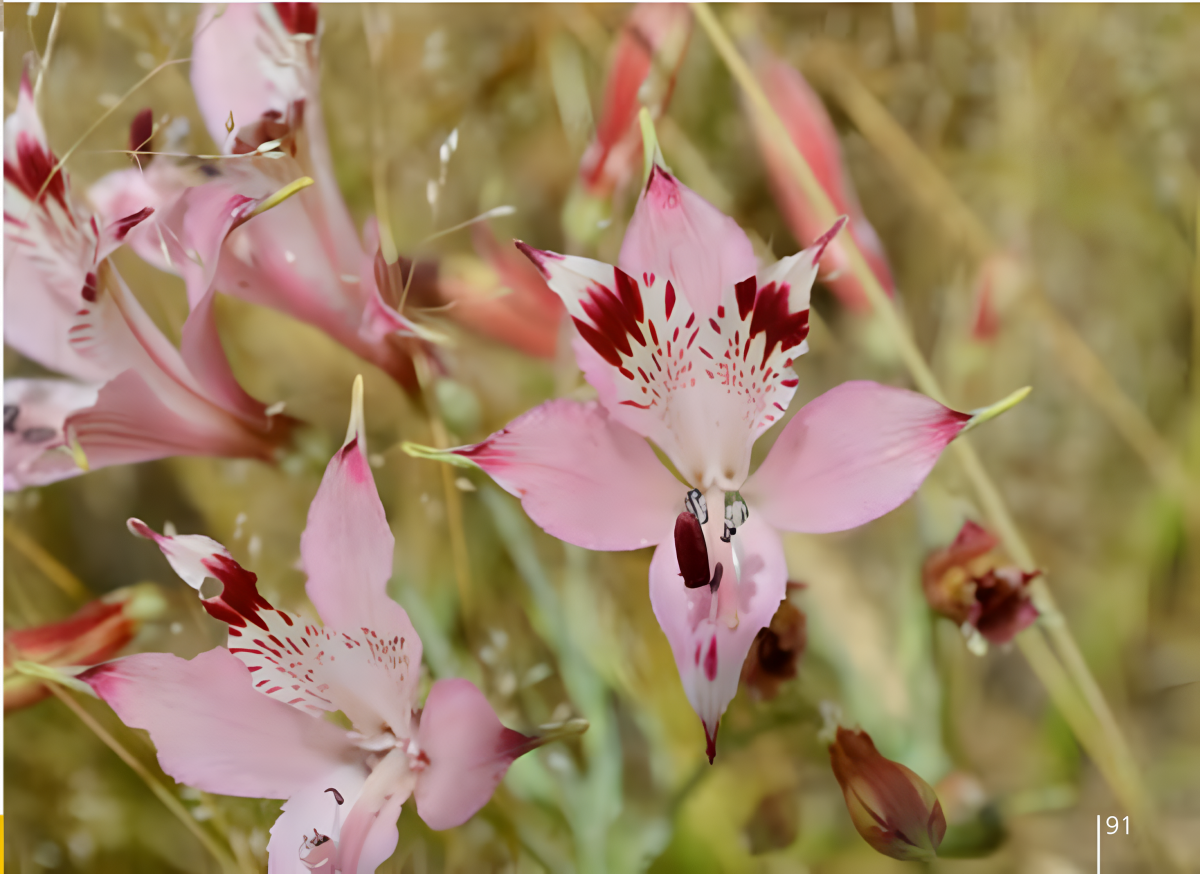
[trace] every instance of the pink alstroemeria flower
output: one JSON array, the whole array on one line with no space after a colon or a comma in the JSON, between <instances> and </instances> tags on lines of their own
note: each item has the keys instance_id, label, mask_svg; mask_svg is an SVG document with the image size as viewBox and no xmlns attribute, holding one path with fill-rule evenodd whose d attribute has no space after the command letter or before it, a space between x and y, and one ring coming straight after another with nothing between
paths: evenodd
<instances>
[{"instance_id":1,"label":"pink alstroemeria flower","mask_svg":"<svg viewBox=\"0 0 1200 874\"><path fill-rule=\"evenodd\" d=\"M608 72L602 109L594 138L581 158L580 179L591 196L605 198L642 168L642 140L637 118L642 105L651 106L655 115L663 112L674 89L676 74L685 54L692 23L690 10L683 4L642 3L635 7L621 31Z\"/></svg>"},{"instance_id":2,"label":"pink alstroemeria flower","mask_svg":"<svg viewBox=\"0 0 1200 874\"><path fill-rule=\"evenodd\" d=\"M74 200L66 176L48 145L27 76L22 78L16 112L6 120L4 207L6 268L5 341L23 355L75 380L29 379L5 382L5 489L9 490L56 481L87 469L183 454L201 454L270 459L288 433L288 422L267 415L265 407L247 395L233 377L213 321L211 279L225 235L268 204L245 197L208 198L209 223L170 240L170 250L188 266L184 276L197 302L182 331L182 349L176 349L150 319L107 258L151 212L149 208L103 223Z\"/></svg>"},{"instance_id":3,"label":"pink alstroemeria flower","mask_svg":"<svg viewBox=\"0 0 1200 874\"><path fill-rule=\"evenodd\" d=\"M399 271L390 270L382 258L374 219L368 221L361 241L337 183L319 99L319 24L316 3L206 5L198 18L193 46L190 80L208 132L227 158L188 168L164 159L105 176L89 193L104 217L122 214L135 204L155 206L159 214L130 237L130 244L146 261L173 273L186 267L164 252L164 241L181 235L199 220L180 198L189 190L213 191L215 197L244 196L261 198L303 175L315 180L313 185L230 236L214 280L219 291L280 311L318 328L357 355L381 368L409 390L417 390L409 346L412 337L430 335L397 310L410 265L402 260ZM430 270L418 270L412 285L431 284Z\"/></svg>"},{"instance_id":4,"label":"pink alstroemeria flower","mask_svg":"<svg viewBox=\"0 0 1200 874\"><path fill-rule=\"evenodd\" d=\"M786 426L763 463L751 474L751 449L756 439L783 416L799 382L790 367L806 349L810 291L822 252L842 225L841 221L809 248L760 270L745 232L658 165L654 166L627 231L617 266L520 246L563 300L575 327L574 347L581 369L599 395L599 403L550 400L481 443L451 451L460 459L476 464L521 501L529 516L550 535L598 551L657 546L650 568L650 603L671 645L687 696L704 725L712 759L720 717L736 691L744 659L758 631L769 624L786 592L787 571L777 531L830 532L856 527L895 508L915 492L945 447L973 418L916 393L871 382L846 382L803 407ZM658 460L649 439L669 458L686 486Z\"/></svg>"},{"instance_id":5,"label":"pink alstroemeria flower","mask_svg":"<svg viewBox=\"0 0 1200 874\"><path fill-rule=\"evenodd\" d=\"M756 73L769 101L838 212L850 216L848 230L882 287L889 296L894 296L894 282L882 242L862 211L850 177L845 168L837 133L820 99L798 71L780 59L764 55ZM788 167L771 135L763 126L755 124L756 135L775 197L792 233L801 244L818 239L826 229ZM859 282L849 269L849 261L836 239L829 246L822 260L821 281L831 289L847 307L860 312L870 311L870 304Z\"/></svg>"},{"instance_id":6,"label":"pink alstroemeria flower","mask_svg":"<svg viewBox=\"0 0 1200 874\"><path fill-rule=\"evenodd\" d=\"M306 591L325 625L272 607L257 590L255 575L241 567L220 544L202 535L160 536L136 518L129 521L132 532L155 541L181 578L198 591L208 576L223 583L222 594L202 601L207 612L229 625L229 643L187 660L163 653L138 654L102 665L80 675L127 725L149 731L163 770L180 782L217 794L287 799L268 844L269 874L317 870L331 874L370 874L393 853L398 839L396 823L402 804L413 795L419 815L434 830L460 826L486 803L513 760L544 742L503 727L480 690L463 679L434 681L422 711L416 708L423 646L404 609L385 594L393 566L394 541L365 454L360 380L346 441L328 465L301 539L301 558L308 577ZM354 726L349 731L322 717L340 710Z\"/></svg>"}]
</instances>

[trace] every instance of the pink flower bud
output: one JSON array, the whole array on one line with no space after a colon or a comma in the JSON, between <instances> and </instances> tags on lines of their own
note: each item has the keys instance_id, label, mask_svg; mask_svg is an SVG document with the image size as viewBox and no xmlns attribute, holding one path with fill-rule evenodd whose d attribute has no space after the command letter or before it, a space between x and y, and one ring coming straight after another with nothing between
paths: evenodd
<instances>
[{"instance_id":1,"label":"pink flower bud","mask_svg":"<svg viewBox=\"0 0 1200 874\"><path fill-rule=\"evenodd\" d=\"M830 747L831 762L835 776L842 788L847 806L856 829L868 844L882 854L904 861L933 859L945 833L946 820L936 794L927 782L906 767L883 757L865 732L838 727L835 741Z\"/></svg>"},{"instance_id":2,"label":"pink flower bud","mask_svg":"<svg viewBox=\"0 0 1200 874\"><path fill-rule=\"evenodd\" d=\"M836 131L821 101L798 71L779 59L766 56L758 66L758 76L769 101L838 213L850 216L847 231L853 238L885 292L894 296L894 283L881 241L863 213L850 178L845 169ZM779 147L761 125L756 125L756 134L772 188L784 218L796 239L803 246L809 245L828 229L829 220L818 215L785 161ZM841 242L836 238L823 254L821 281L831 289L848 308L865 312L870 306L860 283L849 270L849 263Z\"/></svg>"},{"instance_id":3,"label":"pink flower bud","mask_svg":"<svg viewBox=\"0 0 1200 874\"><path fill-rule=\"evenodd\" d=\"M17 661L28 661L51 667L91 666L112 658L132 640L144 620L157 616L163 608L163 601L153 586L147 584L118 590L101 599L90 602L68 619L35 627L5 630L5 668ZM5 712L33 704L50 694L44 685L34 678L6 671L4 687Z\"/></svg>"},{"instance_id":4,"label":"pink flower bud","mask_svg":"<svg viewBox=\"0 0 1200 874\"><path fill-rule=\"evenodd\" d=\"M684 55L691 27L691 15L686 6L671 4L640 4L633 11L621 32L607 79L602 112L597 124L595 137L581 160L580 177L589 194L596 197L605 197L640 168L642 159L641 136L636 117L642 105L649 106L655 116L663 111L673 91L676 73Z\"/></svg>"}]
</instances>

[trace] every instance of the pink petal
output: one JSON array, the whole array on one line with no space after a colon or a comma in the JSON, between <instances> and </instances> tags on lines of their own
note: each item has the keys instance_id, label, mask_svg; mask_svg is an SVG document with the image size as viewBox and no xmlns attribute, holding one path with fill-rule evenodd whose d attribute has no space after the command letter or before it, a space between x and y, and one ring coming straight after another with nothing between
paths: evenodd
<instances>
[{"instance_id":1,"label":"pink petal","mask_svg":"<svg viewBox=\"0 0 1200 874\"><path fill-rule=\"evenodd\" d=\"M859 526L894 509L910 497L932 469L944 447L963 429L970 415L951 410L924 395L867 381L845 382L804 406L786 426L765 460L741 490L753 514L761 513L770 524L785 530L818 533L837 531Z\"/></svg>"},{"instance_id":2,"label":"pink petal","mask_svg":"<svg viewBox=\"0 0 1200 874\"><path fill-rule=\"evenodd\" d=\"M659 461L648 443L612 419L598 403L581 404L567 400L553 400L535 408L479 444L452 451L478 464L503 488L519 498L530 517L552 536L594 550L628 550L647 546L669 535L686 490Z\"/></svg>"},{"instance_id":3,"label":"pink petal","mask_svg":"<svg viewBox=\"0 0 1200 874\"><path fill-rule=\"evenodd\" d=\"M360 387L356 385L353 409L346 442L330 462L309 511L307 524L301 538L301 558L308 580L305 590L327 626L343 632L358 632L386 641L399 637L406 641L403 648L408 671L396 674L396 687L380 689L379 696L393 698L403 707L414 705L422 652L421 642L405 610L387 595L387 584L393 573L394 540L367 461Z\"/></svg>"},{"instance_id":4,"label":"pink petal","mask_svg":"<svg viewBox=\"0 0 1200 874\"><path fill-rule=\"evenodd\" d=\"M485 805L515 758L538 746L538 740L505 728L484 696L472 683L460 678L434 682L421 715L418 744L430 763L419 774L414 792L419 816L434 830L453 828L464 823Z\"/></svg>"},{"instance_id":5,"label":"pink petal","mask_svg":"<svg viewBox=\"0 0 1200 874\"><path fill-rule=\"evenodd\" d=\"M337 851L339 872L363 874L375 874L377 867L391 855L398 842L397 820L403 804L411 795L416 775L409 769L408 752L397 747L391 751L373 770L347 817Z\"/></svg>"},{"instance_id":6,"label":"pink petal","mask_svg":"<svg viewBox=\"0 0 1200 874\"><path fill-rule=\"evenodd\" d=\"M183 327L181 337L181 354L191 373L214 404L242 419L253 428L270 427L265 405L251 397L238 383L233 373L217 332L213 309L216 290L211 288L193 308Z\"/></svg>"},{"instance_id":7,"label":"pink petal","mask_svg":"<svg viewBox=\"0 0 1200 874\"><path fill-rule=\"evenodd\" d=\"M143 653L95 667L80 676L112 707L127 726L149 730L162 768L178 781L210 792L250 797L285 798L338 769L361 761L362 753L353 746L345 730L254 692L249 671L224 648L216 648L187 661L166 653Z\"/></svg>"},{"instance_id":8,"label":"pink petal","mask_svg":"<svg viewBox=\"0 0 1200 874\"><path fill-rule=\"evenodd\" d=\"M315 781L293 793L282 807L281 813L271 828L268 846L268 874L309 874L310 869L300 863L300 847L304 838L313 839L315 832L339 841L344 820L359 798L368 775L367 767L360 763L354 763L320 774ZM338 805L334 794L327 789L335 789L342 797L343 803ZM317 869L320 874L333 874L327 869Z\"/></svg>"},{"instance_id":9,"label":"pink petal","mask_svg":"<svg viewBox=\"0 0 1200 874\"><path fill-rule=\"evenodd\" d=\"M74 436L86 457L89 470L180 455L197 455L273 459L277 441L252 432L235 419L211 405L185 404L192 411L173 409L158 398L154 388L136 370L128 370L100 389L95 405L68 416L64 429ZM70 475L81 471L64 472L63 464L75 465L69 455L63 454L63 461L46 459L52 469ZM280 427L281 440L287 432Z\"/></svg>"},{"instance_id":10,"label":"pink petal","mask_svg":"<svg viewBox=\"0 0 1200 874\"><path fill-rule=\"evenodd\" d=\"M187 188L202 180L193 180L183 168L164 160L151 163L148 167L138 167L112 172L103 177L88 190L88 197L105 223L133 214L146 207L154 208L155 214L129 231L125 242L144 260L165 272L177 272L179 268L170 257L166 249L164 232L160 225L161 218Z\"/></svg>"},{"instance_id":11,"label":"pink petal","mask_svg":"<svg viewBox=\"0 0 1200 874\"><path fill-rule=\"evenodd\" d=\"M5 490L13 490L46 483L50 459L42 460L44 454L65 444L64 422L70 414L93 405L97 398L97 387L66 380L46 379L10 379L4 381L4 402L5 416L4 449ZM77 468L68 455L55 450L57 468L65 475L72 475Z\"/></svg>"},{"instance_id":12,"label":"pink petal","mask_svg":"<svg viewBox=\"0 0 1200 874\"><path fill-rule=\"evenodd\" d=\"M650 594L653 611L670 643L686 694L705 727L710 762L715 754L715 742L721 716L736 693L744 661L758 631L769 624L786 592L787 569L777 533L752 509L748 520L733 537L733 550L737 557L737 572L729 566L721 578L719 598L733 598L732 609L719 610L708 588L687 589L682 578L674 538L667 538L657 547L650 568ZM710 506L710 521L714 515Z\"/></svg>"},{"instance_id":13,"label":"pink petal","mask_svg":"<svg viewBox=\"0 0 1200 874\"><path fill-rule=\"evenodd\" d=\"M278 14L266 4L213 4L205 7L197 21L191 56L191 80L197 103L213 141L228 152L239 129L253 124L266 113L274 111L285 117L291 103L308 97L305 53L302 45L292 40ZM234 121L233 136L227 132L226 125L231 113Z\"/></svg>"},{"instance_id":14,"label":"pink petal","mask_svg":"<svg viewBox=\"0 0 1200 874\"><path fill-rule=\"evenodd\" d=\"M760 64L758 74L769 100L838 212L850 216L849 231L885 291L894 295L894 285L885 252L876 233L862 212L850 178L845 169L837 134L819 98L796 70L778 59L771 58ZM756 127L760 146L776 198L794 236L804 245L816 239L825 231L825 222L815 212L768 133ZM824 280L848 307L861 311L870 309L865 293L848 268L848 261L839 243L834 241L821 264L830 278Z\"/></svg>"},{"instance_id":15,"label":"pink petal","mask_svg":"<svg viewBox=\"0 0 1200 874\"><path fill-rule=\"evenodd\" d=\"M622 270L635 278L649 273L671 280L677 293L686 298L701 320L713 316L725 293L737 283L757 273L757 264L749 239L733 219L725 215L656 165L642 194L626 232L618 262Z\"/></svg>"}]
</instances>

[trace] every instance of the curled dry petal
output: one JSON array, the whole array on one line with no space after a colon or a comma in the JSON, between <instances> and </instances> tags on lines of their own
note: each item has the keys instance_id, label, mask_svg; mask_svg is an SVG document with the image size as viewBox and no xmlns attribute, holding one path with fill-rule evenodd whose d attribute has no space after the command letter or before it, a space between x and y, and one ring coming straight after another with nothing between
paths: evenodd
<instances>
[{"instance_id":1,"label":"curled dry petal","mask_svg":"<svg viewBox=\"0 0 1200 874\"><path fill-rule=\"evenodd\" d=\"M883 757L865 732L838 727L835 741L830 747L830 756L834 774L842 789L854 826L867 843L882 854L905 861L933 859L945 833L946 820L936 795L927 782L906 767Z\"/></svg>"},{"instance_id":2,"label":"curled dry petal","mask_svg":"<svg viewBox=\"0 0 1200 874\"><path fill-rule=\"evenodd\" d=\"M806 614L787 600L783 600L780 604L768 627L759 630L743 666L741 681L754 697L769 700L777 696L781 683L796 677L799 662L807 645L807 629Z\"/></svg>"},{"instance_id":3,"label":"curled dry petal","mask_svg":"<svg viewBox=\"0 0 1200 874\"><path fill-rule=\"evenodd\" d=\"M927 601L934 610L968 629L976 629L987 641L998 645L1007 643L1037 619L1038 613L1028 590L1029 583L1039 575L1040 571L1027 572L1015 566L1001 566L999 557L995 552L998 542L990 532L971 520L966 520L952 544L931 554L923 565L922 582Z\"/></svg>"}]
</instances>

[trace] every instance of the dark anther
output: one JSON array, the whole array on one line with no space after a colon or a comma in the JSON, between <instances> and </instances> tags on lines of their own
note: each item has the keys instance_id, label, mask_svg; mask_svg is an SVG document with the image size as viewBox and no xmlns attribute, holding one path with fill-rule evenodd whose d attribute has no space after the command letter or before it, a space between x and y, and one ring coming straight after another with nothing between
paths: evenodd
<instances>
[{"instance_id":1,"label":"dark anther","mask_svg":"<svg viewBox=\"0 0 1200 874\"><path fill-rule=\"evenodd\" d=\"M724 522L724 531L720 539L724 542L729 543L732 537L736 532L736 528L731 526L728 522Z\"/></svg>"},{"instance_id":2,"label":"dark anther","mask_svg":"<svg viewBox=\"0 0 1200 874\"><path fill-rule=\"evenodd\" d=\"M332 792L334 796L336 802L339 806L344 804L344 799L341 793L335 788L332 787L325 790L325 792Z\"/></svg>"},{"instance_id":3,"label":"dark anther","mask_svg":"<svg viewBox=\"0 0 1200 874\"><path fill-rule=\"evenodd\" d=\"M307 841L311 849L328 842L331 838L329 836L321 834L314 828L314 836L311 840Z\"/></svg>"},{"instance_id":4,"label":"dark anther","mask_svg":"<svg viewBox=\"0 0 1200 874\"><path fill-rule=\"evenodd\" d=\"M21 432L22 440L27 443L34 444L43 443L55 437L57 433L55 429L43 426L41 427L31 427Z\"/></svg>"},{"instance_id":5,"label":"dark anther","mask_svg":"<svg viewBox=\"0 0 1200 874\"><path fill-rule=\"evenodd\" d=\"M708 523L708 513L706 501L702 492L698 489L692 489L687 494L685 501L685 508L696 518L701 525Z\"/></svg>"},{"instance_id":6,"label":"dark anther","mask_svg":"<svg viewBox=\"0 0 1200 874\"><path fill-rule=\"evenodd\" d=\"M16 423L19 413L19 407L14 404L4 404L4 429L5 433L13 433L16 429Z\"/></svg>"},{"instance_id":7,"label":"dark anther","mask_svg":"<svg viewBox=\"0 0 1200 874\"><path fill-rule=\"evenodd\" d=\"M718 590L723 574L723 565L719 561L716 565L715 570L710 583L709 584L711 593L715 595Z\"/></svg>"},{"instance_id":8,"label":"dark anther","mask_svg":"<svg viewBox=\"0 0 1200 874\"><path fill-rule=\"evenodd\" d=\"M707 547L699 520L689 512L684 512L677 517L674 535L680 573L687 588L698 588L709 584L709 563Z\"/></svg>"}]
</instances>

